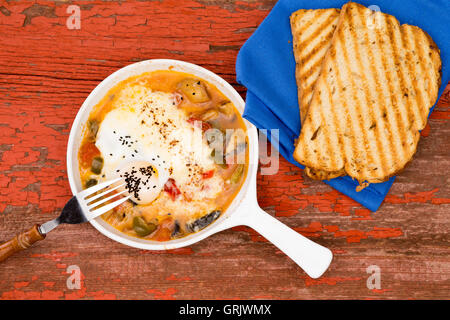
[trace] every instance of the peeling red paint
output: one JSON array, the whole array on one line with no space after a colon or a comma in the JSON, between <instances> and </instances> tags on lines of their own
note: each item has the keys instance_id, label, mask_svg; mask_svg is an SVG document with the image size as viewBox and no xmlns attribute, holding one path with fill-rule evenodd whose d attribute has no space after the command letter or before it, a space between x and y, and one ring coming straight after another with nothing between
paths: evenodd
<instances>
[{"instance_id":1,"label":"peeling red paint","mask_svg":"<svg viewBox=\"0 0 450 320\"><path fill-rule=\"evenodd\" d=\"M15 289L19 289L25 287L26 287L31 283L29 282L24 281L22 282L16 282L14 283L14 287Z\"/></svg>"},{"instance_id":2,"label":"peeling red paint","mask_svg":"<svg viewBox=\"0 0 450 320\"><path fill-rule=\"evenodd\" d=\"M56 282L50 281L43 281L42 284L46 287L54 287L55 283Z\"/></svg>"},{"instance_id":3,"label":"peeling red paint","mask_svg":"<svg viewBox=\"0 0 450 320\"><path fill-rule=\"evenodd\" d=\"M354 213L357 217L351 219L356 220L370 220L374 219L371 216L371 211L367 209L356 209L355 208Z\"/></svg>"},{"instance_id":4,"label":"peeling red paint","mask_svg":"<svg viewBox=\"0 0 450 320\"><path fill-rule=\"evenodd\" d=\"M428 137L430 133L430 126L428 122L425 127L420 133L421 136L424 137Z\"/></svg>"},{"instance_id":5,"label":"peeling red paint","mask_svg":"<svg viewBox=\"0 0 450 320\"><path fill-rule=\"evenodd\" d=\"M15 289L11 291L4 292L0 298L0 300L46 300L59 299L63 297L64 293L61 291L56 291L44 290L41 292L35 291L31 291L27 292Z\"/></svg>"},{"instance_id":6,"label":"peeling red paint","mask_svg":"<svg viewBox=\"0 0 450 320\"><path fill-rule=\"evenodd\" d=\"M153 294L154 299L159 300L174 300L176 299L172 296L176 293L177 293L177 289L173 288L169 288L164 291L165 292L158 290L154 289L150 289L146 291L148 293Z\"/></svg>"},{"instance_id":7,"label":"peeling red paint","mask_svg":"<svg viewBox=\"0 0 450 320\"><path fill-rule=\"evenodd\" d=\"M115 294L110 294L106 293L102 290L100 291L92 292L88 292L86 296L94 298L94 300L116 300L117 298Z\"/></svg>"},{"instance_id":8,"label":"peeling red paint","mask_svg":"<svg viewBox=\"0 0 450 320\"><path fill-rule=\"evenodd\" d=\"M366 239L370 237L377 239L400 237L403 233L400 228L385 228L373 227L371 231L351 230L345 230L347 231L340 230L339 226L324 226L319 222L312 221L308 227L298 227L293 229L308 238L314 238L322 236L325 233L332 233L337 238L345 237L348 243L359 242L363 239ZM257 242L266 242L267 240L251 228L243 226L231 228L236 231L244 231L248 233L252 241Z\"/></svg>"},{"instance_id":9,"label":"peeling red paint","mask_svg":"<svg viewBox=\"0 0 450 320\"><path fill-rule=\"evenodd\" d=\"M183 282L184 281L189 281L193 279L188 276L181 277L177 277L175 274L171 274L170 276L166 278L166 280L173 281Z\"/></svg>"},{"instance_id":10,"label":"peeling red paint","mask_svg":"<svg viewBox=\"0 0 450 320\"><path fill-rule=\"evenodd\" d=\"M153 2L131 1L105 4L101 1L82 2L82 30L68 30L65 25L67 4L40 0L32 3L17 1L0 4L1 48L10 48L3 52L0 61L6 72L0 78L0 212L7 223L2 230L11 230L11 221L29 224L43 221L43 215L49 213L56 216L71 195L66 175L65 156L68 134L78 107L99 81L117 69L134 61L163 57L178 58L202 65L223 76L242 94L245 90L235 82L234 63L238 49L268 13L274 1L240 1L208 2L168 0ZM372 213L341 193L303 177L303 171L280 158L280 169L276 176L258 176L258 198L261 206L279 217L291 217L297 226L296 231L314 239L321 237L344 239L349 243L404 236L406 240L411 239L411 231L403 224L399 226ZM132 290L135 279L122 272L123 285L118 285L119 279L108 280L118 275L106 270L89 271L89 281L105 284L98 290L88 290L83 280L81 290L69 290L65 288L67 264L79 253L53 251L45 254L29 253L32 265L24 264L23 270L32 275L30 280L20 275L0 274L0 299L115 299L117 292L124 296ZM287 285L284 281L291 276L284 265L270 265L284 285L268 286L266 293L249 297L256 299L320 297L326 297L326 293L303 288L321 284L342 285L332 289L347 297L363 292L373 296L384 294L382 298L404 297L408 283L392 282L396 289L367 290L364 281L356 282L357 277L338 277L347 266L339 260L329 272L334 276ZM196 295L191 288L206 276L207 269L191 282L191 273L179 273L171 265L169 274L163 273L163 279L178 288L134 292L136 297L161 299L177 297L188 298ZM389 195L385 202L395 209L405 209L409 203L426 203L441 214L450 200L447 189L433 186L433 190ZM142 254L162 255L153 257L161 263L212 256L215 252L195 252L189 247L170 251L141 251ZM446 134L443 124L450 119L450 91L448 86L431 117L434 135ZM231 289L239 291L236 295L216 284L205 284L204 290L210 293L209 298L228 297L249 299L248 287L244 280ZM414 296L428 297L438 294L446 269L430 272L421 284L422 291ZM332 248L334 255L341 254L357 263L374 253L361 254L350 245L341 249ZM424 251L439 250L440 232L429 236L434 242L420 244ZM247 233L252 241L263 242L267 240L250 228L238 227L234 231ZM417 178L395 190L419 190ZM391 246L400 253L393 258L383 257L385 261L408 259L402 248ZM112 256L130 264L125 251L114 251ZM33 6L49 7L41 17L28 9ZM428 253L420 252L420 262L433 263ZM424 139L429 151L436 147L432 138ZM26 254L11 263L21 269ZM67 249L68 240L63 240L53 248ZM422 137L430 136L430 125L421 132ZM415 275L414 266L405 269L405 274ZM342 241L328 241L333 246L342 246ZM86 246L86 256L96 259ZM3 13L1 6L7 7L8 16ZM226 267L241 268L233 262ZM339 216L330 222L330 213ZM149 276L147 281L155 281L155 276ZM205 263L210 263L210 259L202 258ZM435 159L423 157L427 162Z\"/></svg>"},{"instance_id":11,"label":"peeling red paint","mask_svg":"<svg viewBox=\"0 0 450 320\"><path fill-rule=\"evenodd\" d=\"M409 203L423 203L442 204L446 204L450 203L450 198L436 198L435 195L440 189L436 188L435 189L427 191L412 193L406 193L402 196L391 195L387 195L385 202L390 203L398 204Z\"/></svg>"},{"instance_id":12,"label":"peeling red paint","mask_svg":"<svg viewBox=\"0 0 450 320\"><path fill-rule=\"evenodd\" d=\"M324 284L331 285L335 285L342 282L355 281L359 281L363 278L359 277L327 277L323 276L317 279L313 279L309 277L304 277L305 284L307 287Z\"/></svg>"},{"instance_id":13,"label":"peeling red paint","mask_svg":"<svg viewBox=\"0 0 450 320\"><path fill-rule=\"evenodd\" d=\"M256 295L251 297L250 299L254 299L269 300L273 300L274 298L274 297L270 295L266 295L262 294L264 295Z\"/></svg>"},{"instance_id":14,"label":"peeling red paint","mask_svg":"<svg viewBox=\"0 0 450 320\"><path fill-rule=\"evenodd\" d=\"M375 293L384 294L382 293L388 292L393 290L389 289L372 289L371 291Z\"/></svg>"},{"instance_id":15,"label":"peeling red paint","mask_svg":"<svg viewBox=\"0 0 450 320\"><path fill-rule=\"evenodd\" d=\"M36 257L48 259L56 262L60 262L63 258L78 256L78 253L72 252L60 252L52 251L51 253L43 254L31 254L32 259L33 258L37 258Z\"/></svg>"},{"instance_id":16,"label":"peeling red paint","mask_svg":"<svg viewBox=\"0 0 450 320\"><path fill-rule=\"evenodd\" d=\"M332 251L333 255L346 254L347 252L346 250L338 249L333 249Z\"/></svg>"}]
</instances>

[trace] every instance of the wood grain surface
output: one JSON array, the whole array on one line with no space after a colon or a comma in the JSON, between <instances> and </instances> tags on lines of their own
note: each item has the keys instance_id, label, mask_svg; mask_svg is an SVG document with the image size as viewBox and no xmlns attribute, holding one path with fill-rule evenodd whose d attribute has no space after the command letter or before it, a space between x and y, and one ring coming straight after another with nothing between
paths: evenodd
<instances>
[{"instance_id":1,"label":"wood grain surface","mask_svg":"<svg viewBox=\"0 0 450 320\"><path fill-rule=\"evenodd\" d=\"M281 159L279 172L273 176L258 176L258 199L263 208L297 231L332 250L335 257L328 271L320 279L312 280L281 252L249 228L241 227L219 233L190 247L162 252L145 251L126 247L103 236L90 225L63 225L48 235L46 240L0 264L0 299L342 299L448 299L450 290L450 239L448 233L450 222L450 86L448 86L424 130L415 159L398 177L380 210L374 213L324 184L304 177L300 169ZM245 97L245 89L235 81L235 59L240 47L267 15L276 1L270 0L245 1L223 0L99 1L74 1L81 9L81 30L70 30L66 25L70 1L8 1L0 0L0 240L6 240L38 223L54 219L71 195L66 174L66 146L71 124L84 99L107 76L118 69L134 62L154 58L173 58L196 63L217 73L228 81ZM377 265L381 272L381 288L369 289L367 267ZM71 289L67 284L70 274L79 267L82 276L80 289Z\"/></svg>"}]
</instances>

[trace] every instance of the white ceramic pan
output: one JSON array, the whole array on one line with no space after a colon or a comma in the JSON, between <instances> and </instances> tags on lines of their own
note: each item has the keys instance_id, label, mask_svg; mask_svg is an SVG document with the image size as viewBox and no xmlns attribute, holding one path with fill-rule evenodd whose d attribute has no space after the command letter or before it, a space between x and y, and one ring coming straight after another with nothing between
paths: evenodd
<instances>
[{"instance_id":1,"label":"white ceramic pan","mask_svg":"<svg viewBox=\"0 0 450 320\"><path fill-rule=\"evenodd\" d=\"M150 250L162 250L178 248L190 245L218 232L235 226L244 225L254 229L286 254L293 260L312 278L320 277L328 267L332 259L332 254L330 250L309 240L271 216L262 210L257 203L256 190L256 181L258 158L258 140L256 128L250 123L245 121L248 130L249 146L249 169L242 188L228 209L213 224L198 232L182 238L165 242L150 241L129 236L120 232L99 217L90 223L103 234L112 239L129 246ZM199 66L181 61L160 59L144 61L130 65L119 70L108 77L97 86L88 97L80 109L74 121L70 134L67 152L67 162L68 176L71 189L74 195L82 190L81 182L78 167L77 155L81 140L84 126L93 107L119 82L132 76L152 71L169 69L189 73L206 80L216 86L236 107L242 114L245 104L240 95L224 80L215 74Z\"/></svg>"}]
</instances>

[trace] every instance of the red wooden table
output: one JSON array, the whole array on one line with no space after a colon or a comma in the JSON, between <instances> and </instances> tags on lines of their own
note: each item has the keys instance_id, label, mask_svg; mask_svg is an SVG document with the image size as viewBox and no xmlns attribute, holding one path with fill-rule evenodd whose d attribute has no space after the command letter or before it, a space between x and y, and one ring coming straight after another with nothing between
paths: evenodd
<instances>
[{"instance_id":1,"label":"red wooden table","mask_svg":"<svg viewBox=\"0 0 450 320\"><path fill-rule=\"evenodd\" d=\"M400 174L380 210L373 213L323 183L304 178L300 169L281 159L280 169L276 176L258 176L258 199L263 208L302 234L333 250L334 259L328 271L318 280L311 279L281 252L250 229L241 227L219 233L190 247L164 252L144 251L127 247L106 238L89 225L62 226L50 234L44 242L0 264L0 299L223 299L315 299L331 298L372 299L449 298L450 286L449 228L450 220L450 93L447 89L430 118L413 162ZM67 25L69 1L2 1L0 5L0 239L7 239L34 224L55 218L71 195L66 175L66 145L71 124L81 104L98 83L114 71L133 62L155 58L174 58L199 64L219 74L245 96L245 89L236 83L234 67L238 50L269 12L275 1L261 0L247 2L230 0L101 1L73 1L81 9L81 29L69 29ZM67 284L69 266L79 267L82 275L81 289L70 289ZM380 287L367 287L368 266L379 266L381 280Z\"/></svg>"}]
</instances>

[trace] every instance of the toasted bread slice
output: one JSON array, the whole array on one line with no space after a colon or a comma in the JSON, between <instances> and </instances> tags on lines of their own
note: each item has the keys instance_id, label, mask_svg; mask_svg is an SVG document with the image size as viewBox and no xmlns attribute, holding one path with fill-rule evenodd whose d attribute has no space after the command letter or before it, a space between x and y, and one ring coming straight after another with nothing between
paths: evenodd
<instances>
[{"instance_id":1,"label":"toasted bread slice","mask_svg":"<svg viewBox=\"0 0 450 320\"><path fill-rule=\"evenodd\" d=\"M393 16L379 12L375 12L361 5L349 2L342 7L338 23L315 86L308 112L294 154L295 159L306 166L317 170L336 171L344 169L347 174L362 183L366 181L371 183L382 182L402 169L412 158L416 150L420 135L418 131L425 127L429 111L437 98L440 81L441 62L438 48L431 38L420 28L409 25L401 25Z\"/></svg>"},{"instance_id":2,"label":"toasted bread slice","mask_svg":"<svg viewBox=\"0 0 450 320\"><path fill-rule=\"evenodd\" d=\"M293 35L293 48L296 65L296 72L295 72L298 89L298 99L299 101L301 124L306 116L313 91L314 85L320 73L321 66L326 53L331 43L331 39L337 24L339 13L339 9L310 9L309 10L301 9L293 13L290 18L292 35Z\"/></svg>"},{"instance_id":3,"label":"toasted bread slice","mask_svg":"<svg viewBox=\"0 0 450 320\"><path fill-rule=\"evenodd\" d=\"M328 49L331 43L331 39L337 24L339 15L339 9L332 8L330 9L301 9L293 13L290 18L292 35L293 35L293 50L296 63L296 69L295 73L298 89L298 97L300 112L300 119L302 124L307 113L310 101L312 97L314 85L319 75L323 60ZM343 175L345 171L329 172L306 167L305 172L309 177L319 180L328 180Z\"/></svg>"}]
</instances>

